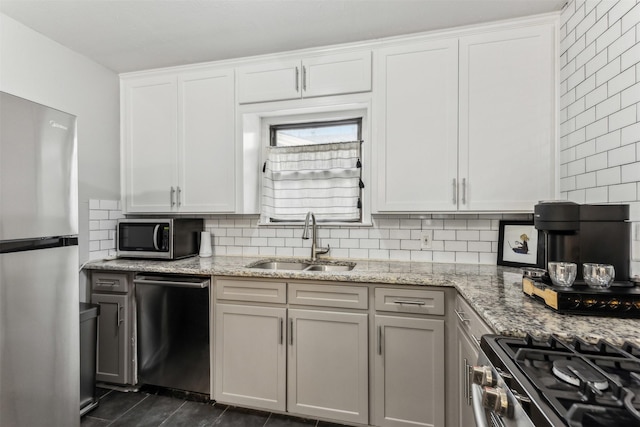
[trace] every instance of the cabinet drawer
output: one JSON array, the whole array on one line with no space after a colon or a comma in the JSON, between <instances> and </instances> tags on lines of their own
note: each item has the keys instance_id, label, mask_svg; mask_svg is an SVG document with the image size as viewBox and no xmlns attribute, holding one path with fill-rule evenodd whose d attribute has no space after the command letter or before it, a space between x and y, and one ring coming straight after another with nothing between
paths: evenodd
<instances>
[{"instance_id":1,"label":"cabinet drawer","mask_svg":"<svg viewBox=\"0 0 640 427\"><path fill-rule=\"evenodd\" d=\"M218 300L229 300L257 302L276 303L286 304L286 284L283 282L276 282L252 280L242 280L218 279L216 282L216 296Z\"/></svg>"},{"instance_id":2,"label":"cabinet drawer","mask_svg":"<svg viewBox=\"0 0 640 427\"><path fill-rule=\"evenodd\" d=\"M288 294L288 299L290 304L295 304L316 306L346 308L361 309L368 309L368 288L361 286L348 286L326 285L299 283L289 283Z\"/></svg>"},{"instance_id":3,"label":"cabinet drawer","mask_svg":"<svg viewBox=\"0 0 640 427\"><path fill-rule=\"evenodd\" d=\"M461 296L457 294L455 305L455 310L458 320L458 326L464 331L477 341L481 338L482 335L494 333L493 331Z\"/></svg>"},{"instance_id":4,"label":"cabinet drawer","mask_svg":"<svg viewBox=\"0 0 640 427\"><path fill-rule=\"evenodd\" d=\"M129 275L125 273L115 273L97 272L93 272L91 276L92 278L92 291L120 292L125 293L129 291L130 285Z\"/></svg>"},{"instance_id":5,"label":"cabinet drawer","mask_svg":"<svg viewBox=\"0 0 640 427\"><path fill-rule=\"evenodd\" d=\"M444 291L420 290L394 289L387 288L375 288L375 307L377 311L384 311L406 313L426 314L433 315L444 315L445 310L444 295Z\"/></svg>"}]
</instances>

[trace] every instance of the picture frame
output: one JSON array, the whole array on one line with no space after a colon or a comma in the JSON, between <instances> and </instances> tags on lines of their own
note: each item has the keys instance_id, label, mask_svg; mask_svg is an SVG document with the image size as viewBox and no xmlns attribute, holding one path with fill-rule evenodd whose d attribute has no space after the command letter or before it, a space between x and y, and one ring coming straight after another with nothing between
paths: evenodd
<instances>
[{"instance_id":1,"label":"picture frame","mask_svg":"<svg viewBox=\"0 0 640 427\"><path fill-rule=\"evenodd\" d=\"M535 229L534 224L532 220L500 220L499 225L497 265L516 267L529 267L544 268L544 240L542 231Z\"/></svg>"}]
</instances>

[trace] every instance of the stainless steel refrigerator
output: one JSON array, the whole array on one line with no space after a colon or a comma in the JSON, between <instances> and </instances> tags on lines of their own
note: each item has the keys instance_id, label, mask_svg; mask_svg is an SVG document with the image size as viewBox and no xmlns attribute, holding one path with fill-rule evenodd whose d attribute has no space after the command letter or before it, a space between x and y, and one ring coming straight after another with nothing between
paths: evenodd
<instances>
[{"instance_id":1,"label":"stainless steel refrigerator","mask_svg":"<svg viewBox=\"0 0 640 427\"><path fill-rule=\"evenodd\" d=\"M74 116L26 100L0 91L0 427L79 426L79 264L77 240L77 162Z\"/></svg>"}]
</instances>

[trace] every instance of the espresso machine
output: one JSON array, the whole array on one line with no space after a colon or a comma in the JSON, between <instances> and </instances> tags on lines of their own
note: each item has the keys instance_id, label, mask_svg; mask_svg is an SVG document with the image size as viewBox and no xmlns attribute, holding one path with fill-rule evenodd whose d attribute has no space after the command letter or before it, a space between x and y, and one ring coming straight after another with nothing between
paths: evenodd
<instances>
[{"instance_id":1,"label":"espresso machine","mask_svg":"<svg viewBox=\"0 0 640 427\"><path fill-rule=\"evenodd\" d=\"M548 274L533 277L523 274L522 287L524 293L543 302L548 307L559 313L629 317L640 318L640 289L630 279L631 237L631 228L628 205L582 205L566 201L554 201L552 202L541 202L534 207L534 227L543 232L544 246L544 266L553 261L576 263L577 267L576 281L569 287L560 287L552 284ZM594 289L586 285L583 278L583 263L612 264L615 269L615 280L607 289Z\"/></svg>"},{"instance_id":2,"label":"espresso machine","mask_svg":"<svg viewBox=\"0 0 640 427\"><path fill-rule=\"evenodd\" d=\"M631 237L631 225L629 221L629 205L582 205L566 201L560 202L541 202L534 207L534 227L544 233L544 252L545 269L550 261L572 262L578 265L576 281L582 279L582 263L591 263L610 264L614 266L617 281L628 281L630 277Z\"/></svg>"}]
</instances>

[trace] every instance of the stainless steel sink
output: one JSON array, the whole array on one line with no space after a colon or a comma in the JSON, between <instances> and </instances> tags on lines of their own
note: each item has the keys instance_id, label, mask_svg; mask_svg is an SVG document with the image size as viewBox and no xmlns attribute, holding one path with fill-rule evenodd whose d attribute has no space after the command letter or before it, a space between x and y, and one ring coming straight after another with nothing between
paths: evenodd
<instances>
[{"instance_id":1,"label":"stainless steel sink","mask_svg":"<svg viewBox=\"0 0 640 427\"><path fill-rule=\"evenodd\" d=\"M353 269L356 264L351 262L331 263L312 263L305 261L283 261L265 260L250 264L245 267L250 268L277 271L298 271L321 272L330 272L349 271Z\"/></svg>"},{"instance_id":2,"label":"stainless steel sink","mask_svg":"<svg viewBox=\"0 0 640 427\"><path fill-rule=\"evenodd\" d=\"M314 264L309 266L303 271L320 271L324 272L343 271L349 271L354 268L355 264L342 265L330 264Z\"/></svg>"},{"instance_id":3,"label":"stainless steel sink","mask_svg":"<svg viewBox=\"0 0 640 427\"><path fill-rule=\"evenodd\" d=\"M259 262L255 264L251 264L246 267L255 268L267 270L294 270L294 271L307 269L311 265L304 262L292 262L270 261L266 261L262 262Z\"/></svg>"}]
</instances>

